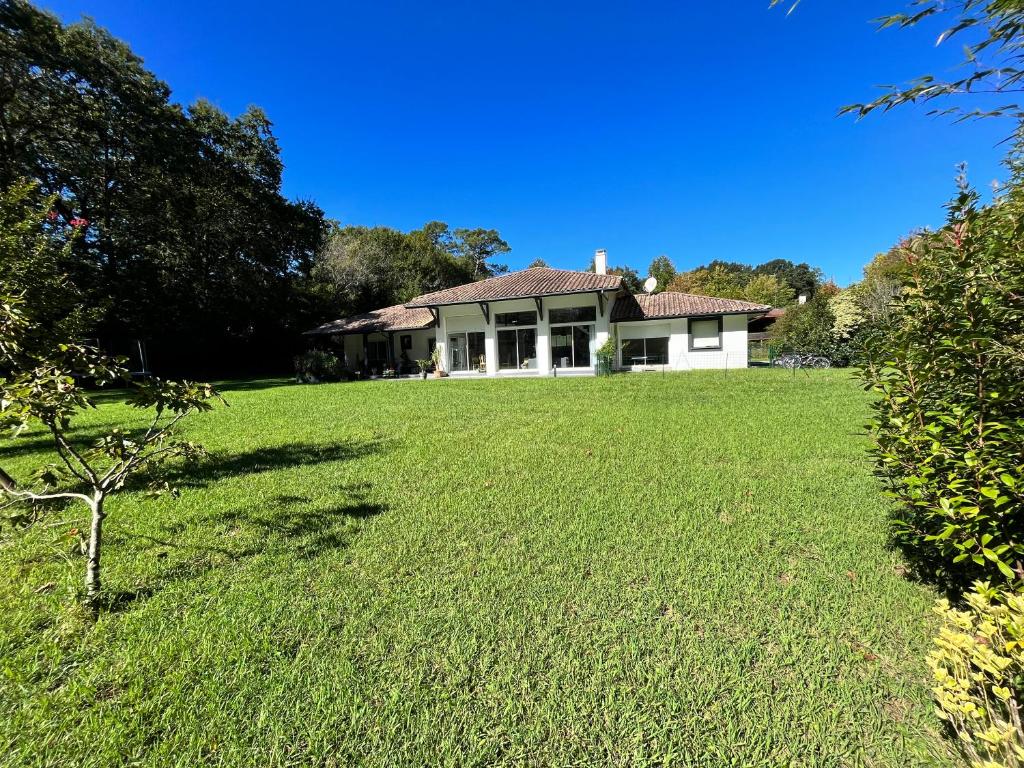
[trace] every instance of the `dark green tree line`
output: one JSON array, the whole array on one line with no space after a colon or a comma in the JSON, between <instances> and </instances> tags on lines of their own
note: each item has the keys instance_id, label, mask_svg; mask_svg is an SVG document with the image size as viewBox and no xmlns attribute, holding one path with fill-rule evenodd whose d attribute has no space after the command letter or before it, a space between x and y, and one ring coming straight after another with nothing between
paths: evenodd
<instances>
[{"instance_id":1,"label":"dark green tree line","mask_svg":"<svg viewBox=\"0 0 1024 768\"><path fill-rule=\"evenodd\" d=\"M66 25L22 0L0 2L0 186L7 190L23 179L34 181L51 200L54 222L73 226L80 232L69 253L68 273L98 317L90 332L101 338L138 337L150 340L151 353L163 370L203 368L214 359L229 363L247 359L254 348L272 351L301 320L301 303L292 300L294 278L307 272L323 238L323 215L314 204L288 201L280 194L282 161L268 118L256 107L233 119L202 101L186 109L170 101L170 92L124 44L90 21Z\"/></svg>"}]
</instances>

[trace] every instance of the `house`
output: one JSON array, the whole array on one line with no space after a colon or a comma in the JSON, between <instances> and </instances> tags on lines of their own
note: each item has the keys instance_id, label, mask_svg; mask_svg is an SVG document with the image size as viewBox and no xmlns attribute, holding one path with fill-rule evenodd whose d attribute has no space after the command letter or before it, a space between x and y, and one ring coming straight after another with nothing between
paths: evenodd
<instances>
[{"instance_id":1,"label":"house","mask_svg":"<svg viewBox=\"0 0 1024 768\"><path fill-rule=\"evenodd\" d=\"M741 301L670 292L634 295L623 289L621 276L607 274L607 255L600 249L596 254L594 273L536 267L422 295L407 303L333 321L310 331L306 335L331 337L340 347L347 364L352 368L411 370L412 361L429 357L435 346L441 349L442 368L452 375L538 376L594 373L597 351L612 335L616 340L613 366L622 370L686 370L698 368L746 368L748 319L768 312L771 307Z\"/></svg>"}]
</instances>

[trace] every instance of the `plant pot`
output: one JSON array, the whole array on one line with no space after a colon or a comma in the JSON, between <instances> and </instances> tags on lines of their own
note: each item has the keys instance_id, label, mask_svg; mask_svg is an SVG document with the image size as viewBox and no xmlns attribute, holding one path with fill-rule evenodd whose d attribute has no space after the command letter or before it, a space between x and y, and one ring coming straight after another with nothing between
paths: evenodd
<instances>
[{"instance_id":1,"label":"plant pot","mask_svg":"<svg viewBox=\"0 0 1024 768\"><path fill-rule=\"evenodd\" d=\"M444 372L439 369L436 369L433 374L434 378L439 379L443 377L444 376Z\"/></svg>"},{"instance_id":2,"label":"plant pot","mask_svg":"<svg viewBox=\"0 0 1024 768\"><path fill-rule=\"evenodd\" d=\"M421 371L421 378L424 380L426 380L428 375L428 372L424 370L425 371Z\"/></svg>"}]
</instances>

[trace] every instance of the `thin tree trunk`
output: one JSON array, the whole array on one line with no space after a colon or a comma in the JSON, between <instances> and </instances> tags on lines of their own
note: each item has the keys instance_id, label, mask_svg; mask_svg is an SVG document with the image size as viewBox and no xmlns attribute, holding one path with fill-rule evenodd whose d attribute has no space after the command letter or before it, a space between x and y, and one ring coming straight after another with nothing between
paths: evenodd
<instances>
[{"instance_id":1,"label":"thin tree trunk","mask_svg":"<svg viewBox=\"0 0 1024 768\"><path fill-rule=\"evenodd\" d=\"M103 496L96 496L90 505L92 511L88 553L86 580L86 599L89 607L95 614L99 607L99 598L101 586L100 571L102 539L102 523L105 516L103 509Z\"/></svg>"}]
</instances>

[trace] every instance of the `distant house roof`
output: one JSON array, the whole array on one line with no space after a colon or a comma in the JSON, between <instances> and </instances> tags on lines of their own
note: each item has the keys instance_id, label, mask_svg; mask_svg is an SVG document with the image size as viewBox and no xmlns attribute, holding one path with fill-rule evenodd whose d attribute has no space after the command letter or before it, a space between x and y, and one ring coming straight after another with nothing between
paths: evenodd
<instances>
[{"instance_id":1,"label":"distant house roof","mask_svg":"<svg viewBox=\"0 0 1024 768\"><path fill-rule=\"evenodd\" d=\"M426 329L434 326L434 318L430 310L409 308L403 305L397 305L332 321L306 332L306 335L317 335L348 334Z\"/></svg>"},{"instance_id":2,"label":"distant house roof","mask_svg":"<svg viewBox=\"0 0 1024 768\"><path fill-rule=\"evenodd\" d=\"M645 294L618 297L612 309L611 321L616 322L726 314L755 314L768 312L772 307L738 300L717 298L676 292L663 292L649 295Z\"/></svg>"},{"instance_id":3,"label":"distant house roof","mask_svg":"<svg viewBox=\"0 0 1024 768\"><path fill-rule=\"evenodd\" d=\"M622 280L621 276L538 267L534 267L500 276L422 295L407 303L406 307L415 308L534 297L616 290L620 288Z\"/></svg>"}]
</instances>

